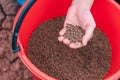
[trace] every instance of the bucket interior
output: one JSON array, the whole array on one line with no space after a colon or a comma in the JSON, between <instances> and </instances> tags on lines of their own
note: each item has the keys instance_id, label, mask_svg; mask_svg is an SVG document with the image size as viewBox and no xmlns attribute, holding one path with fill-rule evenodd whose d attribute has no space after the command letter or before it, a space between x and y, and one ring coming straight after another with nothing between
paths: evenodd
<instances>
[{"instance_id":1,"label":"bucket interior","mask_svg":"<svg viewBox=\"0 0 120 80\"><path fill-rule=\"evenodd\" d=\"M112 47L112 56L111 65L110 69L104 78L105 80L109 80L118 79L120 76L120 48L120 42L119 44L120 38L120 21L119 23L120 15L120 5L115 2L115 0L95 0L95 1L92 7L91 11L93 15L96 22L98 28L102 30L107 36L108 40L109 39L111 47ZM36 1L27 14L24 19L21 25L21 27L19 33L19 41L21 42L23 49L23 50L25 54L20 55L20 56L23 60L23 62L30 70L35 76L39 76L39 72L40 73L38 70L34 69L32 69L33 67L33 65L29 65L33 63L28 64L28 58L27 60L22 56L26 56L27 58L27 52L28 42L32 33L38 26L40 24L45 21L49 19L55 18L61 16L65 16L67 12L68 8L70 5L72 1L73 0L40 0L36 0ZM35 75L36 72L38 75ZM18 53L21 54L21 53L22 52ZM53 79L48 79L51 80Z\"/></svg>"}]
</instances>

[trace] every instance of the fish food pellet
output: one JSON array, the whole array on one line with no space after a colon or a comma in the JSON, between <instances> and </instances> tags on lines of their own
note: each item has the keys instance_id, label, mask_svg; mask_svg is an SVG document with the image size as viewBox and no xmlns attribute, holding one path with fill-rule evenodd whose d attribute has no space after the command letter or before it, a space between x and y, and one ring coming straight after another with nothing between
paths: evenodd
<instances>
[{"instance_id":1,"label":"fish food pellet","mask_svg":"<svg viewBox=\"0 0 120 80\"><path fill-rule=\"evenodd\" d=\"M64 38L67 39L69 39L71 43L73 42L74 43L78 42L82 42L82 38L85 32L80 26L75 26L71 24L67 24L66 29L66 33L64 34Z\"/></svg>"},{"instance_id":2,"label":"fish food pellet","mask_svg":"<svg viewBox=\"0 0 120 80\"><path fill-rule=\"evenodd\" d=\"M60 17L58 18L57 18L46 21L38 26L38 27L32 34L29 41L28 45L28 49L27 51L29 60L40 70L50 76L55 78L59 80L102 80L102 79L110 68L111 54L111 47L110 47L108 39L106 37L103 32L96 28L94 32L94 35L92 39L88 42L87 46L77 49L72 49L62 43L58 41L59 32L63 27L65 17Z\"/></svg>"}]
</instances>

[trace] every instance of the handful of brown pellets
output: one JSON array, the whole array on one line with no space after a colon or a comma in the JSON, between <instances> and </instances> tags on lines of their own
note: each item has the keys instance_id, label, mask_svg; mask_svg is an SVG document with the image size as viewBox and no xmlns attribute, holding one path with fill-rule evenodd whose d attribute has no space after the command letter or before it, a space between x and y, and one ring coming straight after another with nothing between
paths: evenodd
<instances>
[{"instance_id":1,"label":"handful of brown pellets","mask_svg":"<svg viewBox=\"0 0 120 80\"><path fill-rule=\"evenodd\" d=\"M71 40L70 41L70 43L74 43L79 42L81 43L82 42L82 38L85 33L85 32L81 27L77 25L75 26L71 24L67 24L66 29L66 33L64 34L64 38L67 39Z\"/></svg>"}]
</instances>

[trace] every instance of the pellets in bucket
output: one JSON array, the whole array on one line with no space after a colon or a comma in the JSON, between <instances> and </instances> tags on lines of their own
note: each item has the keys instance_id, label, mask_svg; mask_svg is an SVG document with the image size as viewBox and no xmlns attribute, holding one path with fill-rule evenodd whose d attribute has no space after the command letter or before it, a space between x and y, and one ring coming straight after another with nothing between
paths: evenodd
<instances>
[{"instance_id":1,"label":"pellets in bucket","mask_svg":"<svg viewBox=\"0 0 120 80\"><path fill-rule=\"evenodd\" d=\"M74 43L78 42L82 42L82 38L85 32L84 31L81 27L76 25L77 26L75 26L71 24L67 24L66 29L66 33L64 34L64 38L69 39L71 43L73 42Z\"/></svg>"},{"instance_id":2,"label":"pellets in bucket","mask_svg":"<svg viewBox=\"0 0 120 80\"><path fill-rule=\"evenodd\" d=\"M28 45L27 54L28 52L28 57L30 60L38 69L52 77L56 78L58 80L102 80L102 79L110 68L111 56L111 48L109 42L104 33L97 28L95 29L93 38L88 42L87 46L77 49L72 49L62 43L58 41L59 32L63 27L65 17L60 17L46 21L38 26L38 27L32 34L29 41Z\"/></svg>"}]
</instances>

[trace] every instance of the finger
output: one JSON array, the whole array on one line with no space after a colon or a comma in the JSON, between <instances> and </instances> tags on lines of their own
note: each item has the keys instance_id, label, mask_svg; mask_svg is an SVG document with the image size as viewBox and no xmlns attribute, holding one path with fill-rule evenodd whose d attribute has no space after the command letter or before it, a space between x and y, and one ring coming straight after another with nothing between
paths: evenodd
<instances>
[{"instance_id":1,"label":"finger","mask_svg":"<svg viewBox=\"0 0 120 80\"><path fill-rule=\"evenodd\" d=\"M69 47L73 49L76 49L82 47L82 44L80 43L70 43Z\"/></svg>"},{"instance_id":2,"label":"finger","mask_svg":"<svg viewBox=\"0 0 120 80\"><path fill-rule=\"evenodd\" d=\"M68 23L71 23L69 19L68 21L67 17L65 20L63 29L59 32L59 35L62 36L64 35L66 31L66 27Z\"/></svg>"},{"instance_id":3,"label":"finger","mask_svg":"<svg viewBox=\"0 0 120 80\"><path fill-rule=\"evenodd\" d=\"M69 9L66 16L65 21L63 27L64 25L63 29L59 32L59 36L60 34L61 36L65 34L66 30L66 28L67 24L71 24L76 25L78 24L78 22L75 16L75 9L73 7L69 7Z\"/></svg>"},{"instance_id":4,"label":"finger","mask_svg":"<svg viewBox=\"0 0 120 80\"><path fill-rule=\"evenodd\" d=\"M87 45L88 41L92 38L93 34L94 28L90 28L86 30L85 33L85 34L82 39L82 45L85 46Z\"/></svg>"},{"instance_id":5,"label":"finger","mask_svg":"<svg viewBox=\"0 0 120 80\"><path fill-rule=\"evenodd\" d=\"M59 33L60 36L63 36L65 34L66 30L66 28L63 28Z\"/></svg>"},{"instance_id":6,"label":"finger","mask_svg":"<svg viewBox=\"0 0 120 80\"><path fill-rule=\"evenodd\" d=\"M59 36L58 39L59 42L61 42L65 39L64 38L63 36Z\"/></svg>"},{"instance_id":7,"label":"finger","mask_svg":"<svg viewBox=\"0 0 120 80\"><path fill-rule=\"evenodd\" d=\"M68 39L64 39L63 42L64 44L69 45L70 44L70 40Z\"/></svg>"}]
</instances>

